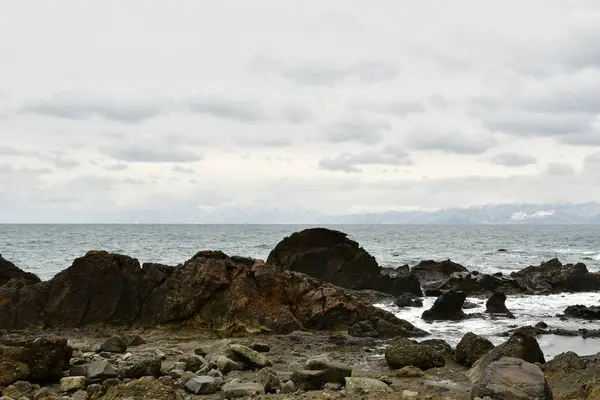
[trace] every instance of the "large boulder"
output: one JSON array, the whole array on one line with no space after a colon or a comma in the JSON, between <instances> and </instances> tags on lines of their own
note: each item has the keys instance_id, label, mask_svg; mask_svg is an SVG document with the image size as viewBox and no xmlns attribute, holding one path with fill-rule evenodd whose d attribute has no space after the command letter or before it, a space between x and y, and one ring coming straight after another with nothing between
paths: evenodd
<instances>
[{"instance_id":1,"label":"large boulder","mask_svg":"<svg viewBox=\"0 0 600 400\"><path fill-rule=\"evenodd\" d=\"M182 322L226 335L262 332L288 333L300 329L315 330L346 329L363 322L372 328L377 337L425 335L423 331L385 311L377 308L349 290L332 285L298 272L282 271L279 267L249 258L229 257L222 252L202 251L178 267L173 267L156 264L144 264L141 268L137 260L126 256L99 251L92 251L75 260L72 266L58 274L51 280L26 286L19 289L0 287L0 329L10 329L44 327L78 327L95 324L151 326L173 322Z\"/></svg>"},{"instance_id":2,"label":"large boulder","mask_svg":"<svg viewBox=\"0 0 600 400\"><path fill-rule=\"evenodd\" d=\"M64 371L68 369L73 350L67 343L67 339L57 338L38 338L34 339L6 337L0 341L0 386L5 386L20 380L27 380L33 382L58 382L62 377Z\"/></svg>"},{"instance_id":3,"label":"large boulder","mask_svg":"<svg viewBox=\"0 0 600 400\"><path fill-rule=\"evenodd\" d=\"M399 369L408 366L413 366L423 370L445 366L445 360L442 354L433 347L415 342L405 338L395 338L388 346L385 351L385 358L389 367L393 369Z\"/></svg>"},{"instance_id":4,"label":"large boulder","mask_svg":"<svg viewBox=\"0 0 600 400\"><path fill-rule=\"evenodd\" d=\"M501 292L497 292L488 298L486 305L486 313L497 314L503 314L510 318L514 318L514 316L508 309L505 304L506 298L507 298L505 294Z\"/></svg>"},{"instance_id":5,"label":"large boulder","mask_svg":"<svg viewBox=\"0 0 600 400\"><path fill-rule=\"evenodd\" d=\"M492 342L485 338L477 335L471 332L467 332L463 337L456 347L454 358L457 363L470 367L480 358L494 348Z\"/></svg>"},{"instance_id":6,"label":"large boulder","mask_svg":"<svg viewBox=\"0 0 600 400\"><path fill-rule=\"evenodd\" d=\"M41 281L39 277L32 273L26 272L22 270L16 266L11 262L5 259L0 255L0 286L5 284L12 280L16 280L25 285L37 283Z\"/></svg>"},{"instance_id":7,"label":"large boulder","mask_svg":"<svg viewBox=\"0 0 600 400\"><path fill-rule=\"evenodd\" d=\"M459 292L451 290L438 297L430 309L423 312L422 317L425 320L457 320L462 319L466 316L462 310L462 306L466 299L466 294L463 292Z\"/></svg>"},{"instance_id":8,"label":"large boulder","mask_svg":"<svg viewBox=\"0 0 600 400\"><path fill-rule=\"evenodd\" d=\"M596 320L600 319L600 306L592 306L576 305L572 305L574 306L569 306L565 309L564 314L566 317L586 319L589 320Z\"/></svg>"},{"instance_id":9,"label":"large boulder","mask_svg":"<svg viewBox=\"0 0 600 400\"><path fill-rule=\"evenodd\" d=\"M421 297L422 293L419 280L413 274L391 274L383 271L374 258L356 242L349 239L345 233L323 228L312 228L295 233L279 242L266 259L268 263L278 266L285 270L301 272L330 283L346 288L360 290L366 289L380 291L397 296L407 291Z\"/></svg>"},{"instance_id":10,"label":"large boulder","mask_svg":"<svg viewBox=\"0 0 600 400\"><path fill-rule=\"evenodd\" d=\"M553 259L536 266L531 266L517 272L513 272L510 276L518 280L522 284L527 286L537 293L545 294L549 293L570 292L579 292L600 291L600 273L590 273L585 264L581 263L564 265L557 259Z\"/></svg>"},{"instance_id":11,"label":"large boulder","mask_svg":"<svg viewBox=\"0 0 600 400\"><path fill-rule=\"evenodd\" d=\"M500 360L503 357L510 357L517 358L532 363L539 363L544 364L545 360L544 356L535 337L529 335L523 332L515 332L508 340L485 354L475 362L467 374L472 383L479 381L485 370L490 363Z\"/></svg>"},{"instance_id":12,"label":"large boulder","mask_svg":"<svg viewBox=\"0 0 600 400\"><path fill-rule=\"evenodd\" d=\"M467 268L450 260L446 260L439 262L431 260L423 260L411 269L411 273L416 276L422 284L434 282L444 283L453 273L460 272L468 272Z\"/></svg>"},{"instance_id":13,"label":"large boulder","mask_svg":"<svg viewBox=\"0 0 600 400\"><path fill-rule=\"evenodd\" d=\"M529 400L533 399L544 400L552 400L553 396L542 370L536 365L517 358L508 357L504 357L487 365L483 372L477 381L473 382L471 393L471 398L484 398L488 396L493 399Z\"/></svg>"}]
</instances>

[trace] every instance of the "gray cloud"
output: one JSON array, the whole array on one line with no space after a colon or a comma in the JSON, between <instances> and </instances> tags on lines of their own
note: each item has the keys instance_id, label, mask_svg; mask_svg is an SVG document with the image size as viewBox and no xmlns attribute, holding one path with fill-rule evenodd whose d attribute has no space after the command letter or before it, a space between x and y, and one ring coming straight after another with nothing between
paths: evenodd
<instances>
[{"instance_id":1,"label":"gray cloud","mask_svg":"<svg viewBox=\"0 0 600 400\"><path fill-rule=\"evenodd\" d=\"M172 168L174 172L189 174L192 174L196 172L192 169L192 168L180 166L181 165L176 165Z\"/></svg>"},{"instance_id":2,"label":"gray cloud","mask_svg":"<svg viewBox=\"0 0 600 400\"><path fill-rule=\"evenodd\" d=\"M128 164L124 163L117 163L106 166L105 169L111 171L123 171L128 169L129 168Z\"/></svg>"},{"instance_id":3,"label":"gray cloud","mask_svg":"<svg viewBox=\"0 0 600 400\"><path fill-rule=\"evenodd\" d=\"M357 173L362 171L358 166L371 165L411 165L412 163L408 154L397 147L391 146L387 146L380 152L367 152L355 154L344 153L338 156L331 158L325 158L320 160L319 164L319 168L334 171L341 171L349 173Z\"/></svg>"},{"instance_id":4,"label":"gray cloud","mask_svg":"<svg viewBox=\"0 0 600 400\"><path fill-rule=\"evenodd\" d=\"M42 162L51 164L56 167L62 169L70 169L78 166L81 164L76 160L69 157L64 153L59 151L51 151L44 153L33 150L21 150L10 146L2 145L0 148L0 155L19 157L34 158Z\"/></svg>"},{"instance_id":5,"label":"gray cloud","mask_svg":"<svg viewBox=\"0 0 600 400\"><path fill-rule=\"evenodd\" d=\"M243 122L255 122L262 121L267 119L267 114L264 108L258 101L240 100L232 100L215 97L197 97L189 101L190 110L195 113L210 115L215 117L240 121Z\"/></svg>"},{"instance_id":6,"label":"gray cloud","mask_svg":"<svg viewBox=\"0 0 600 400\"><path fill-rule=\"evenodd\" d=\"M505 152L506 153L500 153L490 158L490 160L493 164L498 165L509 167L520 167L535 164L537 164L537 159L533 156L525 154Z\"/></svg>"},{"instance_id":7,"label":"gray cloud","mask_svg":"<svg viewBox=\"0 0 600 400\"><path fill-rule=\"evenodd\" d=\"M383 61L370 61L366 62L361 62L351 66L342 68L336 68L318 64L289 67L285 68L282 73L283 77L300 85L313 86L333 86L341 83L349 79L357 79L364 83L368 84L393 80L397 77L399 70L397 66L391 63Z\"/></svg>"},{"instance_id":8,"label":"gray cloud","mask_svg":"<svg viewBox=\"0 0 600 400\"><path fill-rule=\"evenodd\" d=\"M407 140L407 142L411 148L419 150L436 150L449 153L466 154L481 154L495 146L496 142L495 138L490 134L486 132L481 132L474 134L468 134L447 130L442 130L438 127L423 125L417 125L409 130Z\"/></svg>"},{"instance_id":9,"label":"gray cloud","mask_svg":"<svg viewBox=\"0 0 600 400\"><path fill-rule=\"evenodd\" d=\"M278 109L275 113L277 117L283 120L291 123L298 124L304 123L310 121L314 119L312 112L306 107L298 105L290 105Z\"/></svg>"},{"instance_id":10,"label":"gray cloud","mask_svg":"<svg viewBox=\"0 0 600 400\"><path fill-rule=\"evenodd\" d=\"M550 175L562 176L565 175L571 175L575 174L575 170L574 169L571 165L564 163L553 162L546 165L546 173Z\"/></svg>"},{"instance_id":11,"label":"gray cloud","mask_svg":"<svg viewBox=\"0 0 600 400\"><path fill-rule=\"evenodd\" d=\"M600 151L593 153L585 157L583 165L583 171L587 173L598 174L600 174Z\"/></svg>"},{"instance_id":12,"label":"gray cloud","mask_svg":"<svg viewBox=\"0 0 600 400\"><path fill-rule=\"evenodd\" d=\"M448 108L449 104L449 101L442 95L438 93L434 93L428 97L428 102L434 107L440 109L444 109Z\"/></svg>"},{"instance_id":13,"label":"gray cloud","mask_svg":"<svg viewBox=\"0 0 600 400\"><path fill-rule=\"evenodd\" d=\"M154 163L177 162L181 163L196 162L202 160L202 156L194 152L173 147L154 145L129 145L125 146L105 147L99 149L106 155L116 160L126 162L135 162Z\"/></svg>"},{"instance_id":14,"label":"gray cloud","mask_svg":"<svg viewBox=\"0 0 600 400\"><path fill-rule=\"evenodd\" d=\"M390 101L386 102L362 102L351 104L351 108L359 110L371 111L372 112L394 115L400 117L404 117L410 114L421 113L425 112L425 109L421 103L414 101Z\"/></svg>"},{"instance_id":15,"label":"gray cloud","mask_svg":"<svg viewBox=\"0 0 600 400\"><path fill-rule=\"evenodd\" d=\"M99 116L107 120L130 123L139 123L158 116L161 112L159 105L151 102L129 98L119 97L112 98L83 93L71 92L61 92L50 97L37 100L26 103L21 109L21 113L30 113L50 116L74 120L87 120L95 116Z\"/></svg>"},{"instance_id":16,"label":"gray cloud","mask_svg":"<svg viewBox=\"0 0 600 400\"><path fill-rule=\"evenodd\" d=\"M391 126L386 120L375 120L367 119L360 117L352 116L330 125L322 130L324 138L328 141L336 143L347 142L351 142L365 144L376 144L383 140L384 133L391 130Z\"/></svg>"}]
</instances>

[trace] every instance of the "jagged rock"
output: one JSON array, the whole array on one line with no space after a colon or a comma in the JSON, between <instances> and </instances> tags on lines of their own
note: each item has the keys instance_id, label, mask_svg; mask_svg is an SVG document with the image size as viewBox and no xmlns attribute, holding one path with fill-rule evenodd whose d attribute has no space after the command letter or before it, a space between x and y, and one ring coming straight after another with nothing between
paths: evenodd
<instances>
[{"instance_id":1,"label":"jagged rock","mask_svg":"<svg viewBox=\"0 0 600 400\"><path fill-rule=\"evenodd\" d=\"M314 330L345 329L367 320L377 331L378 325L372 321L384 321L379 337L403 330L405 335L424 334L421 330L385 311L375 307L349 291L296 272L282 271L280 267L241 257L229 257L221 252L201 251L178 268L155 264L145 264L141 269L138 261L126 256L99 251L90 251L83 257L76 259L71 266L48 281L28 285L16 290L5 285L0 288L0 329L15 329L37 327L77 327L95 324L129 324L149 326L176 321L189 321L203 328L227 335L263 332L288 333L299 329Z\"/></svg>"},{"instance_id":2,"label":"jagged rock","mask_svg":"<svg viewBox=\"0 0 600 400\"><path fill-rule=\"evenodd\" d=\"M409 365L425 370L432 368L441 367L445 366L445 359L439 352L432 347L414 342L404 338L395 338L388 346L385 351L385 359L390 368L395 369L399 369Z\"/></svg>"},{"instance_id":3,"label":"jagged rock","mask_svg":"<svg viewBox=\"0 0 600 400\"><path fill-rule=\"evenodd\" d=\"M437 351L443 356L453 358L454 356L454 350L450 344L443 340L439 339L427 339L418 343L424 345L431 347Z\"/></svg>"},{"instance_id":4,"label":"jagged rock","mask_svg":"<svg viewBox=\"0 0 600 400\"><path fill-rule=\"evenodd\" d=\"M103 351L111 353L125 353L127 349L127 344L123 338L119 336L113 336L101 344L100 349Z\"/></svg>"},{"instance_id":5,"label":"jagged rock","mask_svg":"<svg viewBox=\"0 0 600 400\"><path fill-rule=\"evenodd\" d=\"M222 399L230 399L237 398L258 396L265 395L265 391L263 386L258 383L245 383L234 380L226 384L222 388Z\"/></svg>"},{"instance_id":6,"label":"jagged rock","mask_svg":"<svg viewBox=\"0 0 600 400\"><path fill-rule=\"evenodd\" d=\"M545 359L537 341L534 337L522 332L515 332L507 341L491 350L476 361L467 373L467 375L472 382L478 382L486 367L491 363L498 360L503 357L511 357L518 358L531 363L545 363Z\"/></svg>"},{"instance_id":7,"label":"jagged rock","mask_svg":"<svg viewBox=\"0 0 600 400\"><path fill-rule=\"evenodd\" d=\"M436 300L431 308L423 313L421 317L425 320L455 320L462 319L466 316L462 310L462 306L466 298L466 294L463 292L458 292L451 290L445 293L444 293Z\"/></svg>"},{"instance_id":8,"label":"jagged rock","mask_svg":"<svg viewBox=\"0 0 600 400\"><path fill-rule=\"evenodd\" d=\"M229 348L230 352L234 353L234 356L246 365L253 369L258 369L267 367L272 365L271 361L264 355L245 346L237 344L232 344Z\"/></svg>"},{"instance_id":9,"label":"jagged rock","mask_svg":"<svg viewBox=\"0 0 600 400\"><path fill-rule=\"evenodd\" d=\"M88 365L84 366L84 373L88 380L102 380L114 378L118 376L112 365L106 360L102 360L93 362ZM73 370L73 365L70 370L70 375L76 375ZM82 375L81 373L77 373L77 375Z\"/></svg>"},{"instance_id":10,"label":"jagged rock","mask_svg":"<svg viewBox=\"0 0 600 400\"><path fill-rule=\"evenodd\" d=\"M60 380L60 390L63 392L74 392L81 389L85 389L86 382L86 378L83 376L76 376L74 377L65 377Z\"/></svg>"},{"instance_id":11,"label":"jagged rock","mask_svg":"<svg viewBox=\"0 0 600 400\"><path fill-rule=\"evenodd\" d=\"M514 318L514 316L508 309L505 304L506 299L506 295L501 292L497 292L490 296L486 303L486 313L499 314L504 314L510 318Z\"/></svg>"},{"instance_id":12,"label":"jagged rock","mask_svg":"<svg viewBox=\"0 0 600 400\"><path fill-rule=\"evenodd\" d=\"M562 353L556 356L551 360L544 364L543 368L544 372L549 373L554 373L558 372L563 373L567 373L581 370L586 368L586 363L584 359L576 354L575 352L570 351L568 352Z\"/></svg>"},{"instance_id":13,"label":"jagged rock","mask_svg":"<svg viewBox=\"0 0 600 400\"><path fill-rule=\"evenodd\" d=\"M73 351L66 339L56 338L38 338L33 340L19 337L5 337L0 342L0 384L5 385L9 385L18 380L27 380L33 382L45 382L58 381L62 376L63 371L68 369L70 359Z\"/></svg>"},{"instance_id":14,"label":"jagged rock","mask_svg":"<svg viewBox=\"0 0 600 400\"><path fill-rule=\"evenodd\" d=\"M465 334L456 347L454 358L457 363L470 367L480 358L494 348L494 346L492 342L485 338L477 335L471 332Z\"/></svg>"},{"instance_id":15,"label":"jagged rock","mask_svg":"<svg viewBox=\"0 0 600 400\"><path fill-rule=\"evenodd\" d=\"M404 293L397 297L395 301L396 306L401 308L408 307L423 307L423 301L418 297L411 293Z\"/></svg>"},{"instance_id":16,"label":"jagged rock","mask_svg":"<svg viewBox=\"0 0 600 400\"><path fill-rule=\"evenodd\" d=\"M503 357L498 360L494 361L487 365L480 376L473 384L471 392L471 398L489 396L494 399L503 399L526 400L534 399L545 400L552 400L553 396L547 382L541 369L536 365L517 358L507 357Z\"/></svg>"},{"instance_id":17,"label":"jagged rock","mask_svg":"<svg viewBox=\"0 0 600 400\"><path fill-rule=\"evenodd\" d=\"M160 359L156 358L147 358L149 359L134 360L123 365L119 367L118 375L121 379L130 378L139 378L149 376L157 377L161 376L161 368L162 364Z\"/></svg>"},{"instance_id":18,"label":"jagged rock","mask_svg":"<svg viewBox=\"0 0 600 400\"><path fill-rule=\"evenodd\" d=\"M123 383L110 387L106 392L102 398L102 400L122 400L128 398L153 399L156 400L183 400L183 397L172 387L164 384L158 380L153 378L143 378L138 380L134 380L127 383Z\"/></svg>"},{"instance_id":19,"label":"jagged rock","mask_svg":"<svg viewBox=\"0 0 600 400\"><path fill-rule=\"evenodd\" d=\"M418 296L422 295L419 280L413 275L391 275L383 271L374 258L354 241L348 239L346 234L341 232L322 228L312 228L295 233L283 239L271 252L266 262L279 266L285 270L301 272L342 287L359 290L366 289L381 291L396 296L406 292L410 292Z\"/></svg>"},{"instance_id":20,"label":"jagged rock","mask_svg":"<svg viewBox=\"0 0 600 400\"><path fill-rule=\"evenodd\" d=\"M325 372L324 377L325 382L330 383L338 383L343 385L345 382L345 378L349 377L352 373L352 368L340 363L333 362L325 355L320 355L308 359L305 365L305 370L321 370Z\"/></svg>"},{"instance_id":21,"label":"jagged rock","mask_svg":"<svg viewBox=\"0 0 600 400\"><path fill-rule=\"evenodd\" d=\"M258 373L257 378L257 382L264 386L265 393L274 393L281 388L281 383L276 372L272 368L268 367L261 369Z\"/></svg>"},{"instance_id":22,"label":"jagged rock","mask_svg":"<svg viewBox=\"0 0 600 400\"><path fill-rule=\"evenodd\" d=\"M512 294L525 293L528 291L528 287L521 285L517 279L500 275L495 275L483 274L476 271L471 272L457 272L451 275L443 284L436 288L443 291L451 290L462 291L470 295L493 293L499 291Z\"/></svg>"},{"instance_id":23,"label":"jagged rock","mask_svg":"<svg viewBox=\"0 0 600 400\"><path fill-rule=\"evenodd\" d=\"M212 394L216 392L218 388L213 377L205 376L199 376L193 378L189 380L185 383L185 389L189 392L198 395Z\"/></svg>"},{"instance_id":24,"label":"jagged rock","mask_svg":"<svg viewBox=\"0 0 600 400\"><path fill-rule=\"evenodd\" d=\"M553 259L536 266L530 266L520 271L511 273L510 276L518 280L523 284L531 288L536 292L542 294L566 292L577 292L600 291L600 273L590 273L585 264L581 263L564 265L557 259Z\"/></svg>"},{"instance_id":25,"label":"jagged rock","mask_svg":"<svg viewBox=\"0 0 600 400\"><path fill-rule=\"evenodd\" d=\"M582 305L576 305L572 306L568 306L565 310L564 313L565 316L573 318L578 318L590 320L596 320L600 319L600 306L590 306L590 307Z\"/></svg>"},{"instance_id":26,"label":"jagged rock","mask_svg":"<svg viewBox=\"0 0 600 400\"><path fill-rule=\"evenodd\" d=\"M461 265L448 260L438 262L431 260L423 260L411 269L411 274L416 276L422 284L425 284L435 282L444 283L454 272L468 272L467 268Z\"/></svg>"},{"instance_id":27,"label":"jagged rock","mask_svg":"<svg viewBox=\"0 0 600 400\"><path fill-rule=\"evenodd\" d=\"M392 389L386 384L378 379L374 379L365 377L346 377L345 380L346 389L347 393L358 395L362 395L381 392L386 393L391 393Z\"/></svg>"}]
</instances>

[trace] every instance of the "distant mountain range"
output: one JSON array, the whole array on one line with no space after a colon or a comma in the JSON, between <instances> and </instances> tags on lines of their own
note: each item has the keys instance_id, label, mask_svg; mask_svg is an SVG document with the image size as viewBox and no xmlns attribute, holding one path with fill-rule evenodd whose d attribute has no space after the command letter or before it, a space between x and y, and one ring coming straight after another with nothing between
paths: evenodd
<instances>
[{"instance_id":1,"label":"distant mountain range","mask_svg":"<svg viewBox=\"0 0 600 400\"><path fill-rule=\"evenodd\" d=\"M356 213L337 215L328 215L315 211L294 208L274 207L260 204L240 205L231 205L220 207L204 207L193 210L166 211L161 216L146 212L121 217L122 222L134 220L139 223L152 222L223 224L390 224L440 224L461 225L506 224L520 225L529 224L600 224L600 203L591 202L579 204L563 203L541 204L502 204L478 206L462 208L450 208L432 211L395 211Z\"/></svg>"}]
</instances>

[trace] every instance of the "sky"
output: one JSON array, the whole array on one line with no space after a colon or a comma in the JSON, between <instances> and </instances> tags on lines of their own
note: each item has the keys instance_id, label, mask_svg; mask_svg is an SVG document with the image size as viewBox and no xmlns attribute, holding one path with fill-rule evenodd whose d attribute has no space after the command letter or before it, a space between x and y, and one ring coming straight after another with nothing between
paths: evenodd
<instances>
[{"instance_id":1,"label":"sky","mask_svg":"<svg viewBox=\"0 0 600 400\"><path fill-rule=\"evenodd\" d=\"M600 201L600 1L541 0L490 2L478 0L446 0L210 1L105 0L96 2L76 0L0 0L0 221L101 220L133 209L145 212L217 210L221 207L276 207L336 214L359 210L427 209L511 202Z\"/></svg>"}]
</instances>

